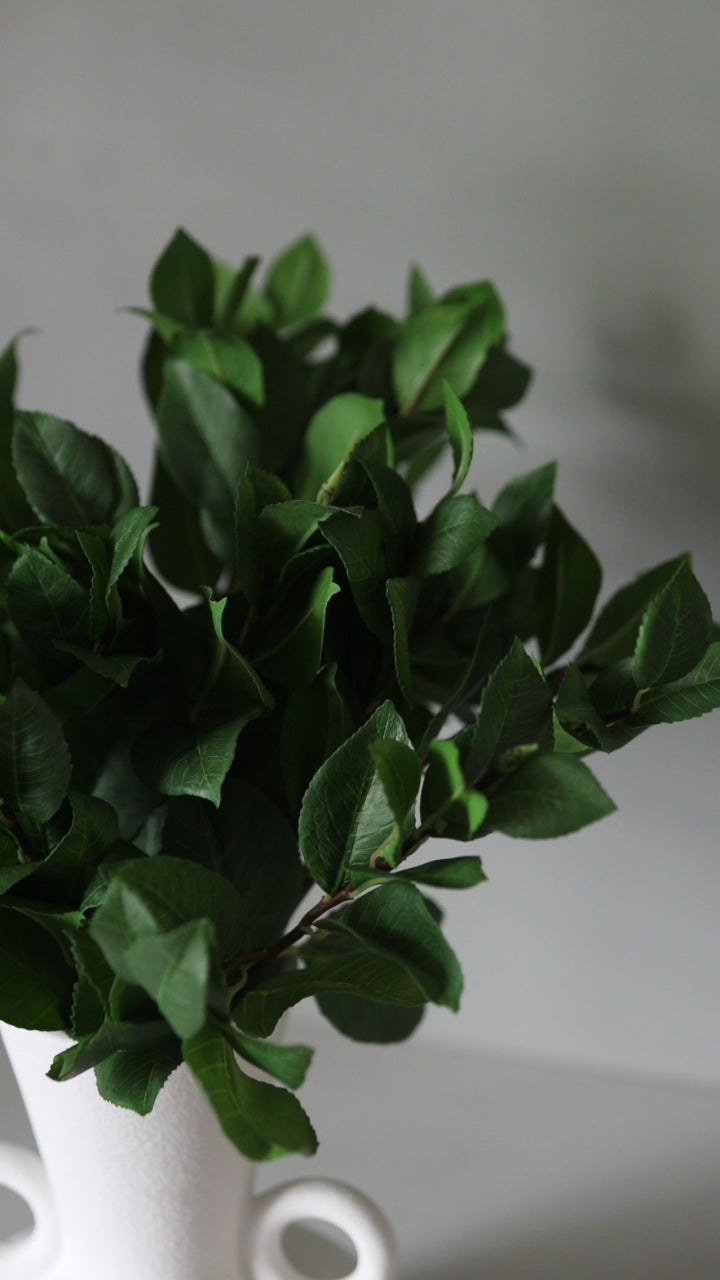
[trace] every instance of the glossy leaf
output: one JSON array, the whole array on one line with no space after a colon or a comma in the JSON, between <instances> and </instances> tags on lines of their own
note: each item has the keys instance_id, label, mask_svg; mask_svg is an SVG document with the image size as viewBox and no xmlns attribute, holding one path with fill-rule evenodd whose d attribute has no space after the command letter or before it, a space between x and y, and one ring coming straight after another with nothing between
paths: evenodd
<instances>
[{"instance_id":1,"label":"glossy leaf","mask_svg":"<svg viewBox=\"0 0 720 1280\"><path fill-rule=\"evenodd\" d=\"M443 381L447 381L460 398L470 390L492 345L501 336L502 324L499 320L494 301L488 292L486 301L445 301L428 306L411 316L395 349L393 360L394 387L401 412L406 416L415 410L429 411L441 408L443 404Z\"/></svg>"},{"instance_id":2,"label":"glossy leaf","mask_svg":"<svg viewBox=\"0 0 720 1280\"><path fill-rule=\"evenodd\" d=\"M322 489L324 502L332 501L335 487L339 479L338 471L351 452L356 443L371 432L385 420L384 402L353 392L349 392L331 398L313 416L305 433L302 455L296 485L298 496L310 500L316 500Z\"/></svg>"},{"instance_id":3,"label":"glossy leaf","mask_svg":"<svg viewBox=\"0 0 720 1280\"><path fill-rule=\"evenodd\" d=\"M676 681L656 686L644 692L632 720L634 724L643 726L661 723L671 723L698 717L720 706L720 642L716 641L708 647L704 656L696 666Z\"/></svg>"},{"instance_id":4,"label":"glossy leaf","mask_svg":"<svg viewBox=\"0 0 720 1280\"><path fill-rule=\"evenodd\" d=\"M682 556L668 561L641 575L633 582L617 591L605 605L599 614L585 643L581 655L584 664L606 666L631 656L634 652L639 626L645 612L652 600L662 588L666 586L686 557Z\"/></svg>"}]
</instances>

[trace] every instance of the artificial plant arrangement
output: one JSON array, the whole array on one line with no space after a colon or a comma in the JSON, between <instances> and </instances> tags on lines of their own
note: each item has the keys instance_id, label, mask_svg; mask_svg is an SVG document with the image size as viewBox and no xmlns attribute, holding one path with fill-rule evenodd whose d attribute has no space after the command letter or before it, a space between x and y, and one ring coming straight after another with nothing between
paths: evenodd
<instances>
[{"instance_id":1,"label":"artificial plant arrangement","mask_svg":"<svg viewBox=\"0 0 720 1280\"><path fill-rule=\"evenodd\" d=\"M485 878L476 852L428 859L424 846L437 836L467 845L494 831L528 839L562 836L608 814L614 806L583 760L592 752L618 750L650 725L693 717L720 705L720 642L687 554L654 568L611 597L594 617L602 574L595 554L554 503L554 464L509 482L488 507L467 486L475 432L509 430L502 415L524 396L530 372L507 348L504 307L489 282L462 285L436 298L419 269L411 271L407 315L401 320L370 306L342 323L323 313L330 273L316 241L308 236L279 254L257 286L258 259L232 270L179 230L154 266L142 382L158 429L151 505L142 505L129 467L107 442L49 414L16 411L17 341L6 347L0 369L0 1020L31 1029L63 1029L76 1043L54 1059L50 1073L58 1082L94 1067L100 1093L112 1103L147 1113L169 1074L185 1060L231 1141L252 1160L316 1148L315 1132L297 1097L312 1050L270 1038L285 1011L311 996L338 1030L359 1040L394 1042L411 1034L429 1001L456 1010L464 982L431 892L477 885ZM444 454L452 470L447 491L421 518L413 496L417 481ZM276 1085L245 1071L243 1061L278 1079Z\"/></svg>"}]
</instances>

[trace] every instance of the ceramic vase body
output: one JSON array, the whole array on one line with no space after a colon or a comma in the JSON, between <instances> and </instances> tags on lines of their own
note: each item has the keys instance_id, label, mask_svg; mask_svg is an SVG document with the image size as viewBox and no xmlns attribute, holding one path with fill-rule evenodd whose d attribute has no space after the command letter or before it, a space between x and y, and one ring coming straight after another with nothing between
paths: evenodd
<instances>
[{"instance_id":1,"label":"ceramic vase body","mask_svg":"<svg viewBox=\"0 0 720 1280\"><path fill-rule=\"evenodd\" d=\"M63 1036L2 1027L3 1038L38 1144L40 1159L18 1148L0 1145L0 1182L27 1198L35 1217L35 1229L27 1239L0 1247L0 1280L200 1280L303 1280L284 1254L281 1238L287 1225L300 1218L320 1218L333 1223L351 1236L358 1258L353 1280L392 1280L395 1274L395 1251L391 1232L381 1214L366 1198L341 1184L312 1179L289 1184L257 1198L252 1193L255 1166L240 1155L225 1137L187 1068L182 1066L171 1074L149 1115L141 1116L107 1103L98 1095L92 1071L59 1085L45 1076L53 1056L69 1043Z\"/></svg>"}]
</instances>

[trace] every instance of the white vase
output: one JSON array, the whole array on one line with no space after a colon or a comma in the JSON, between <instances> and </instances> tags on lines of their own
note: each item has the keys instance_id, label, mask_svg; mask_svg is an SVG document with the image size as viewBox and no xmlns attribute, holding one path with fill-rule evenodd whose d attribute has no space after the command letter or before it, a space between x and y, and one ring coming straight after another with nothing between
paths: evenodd
<instances>
[{"instance_id":1,"label":"white vase","mask_svg":"<svg viewBox=\"0 0 720 1280\"><path fill-rule=\"evenodd\" d=\"M103 1101L97 1093L93 1071L58 1085L45 1076L54 1055L71 1042L57 1033L29 1032L2 1025L2 1035L35 1135L41 1158L15 1145L0 1144L0 1182L27 1200L36 1222L28 1237L0 1245L0 1280L305 1280L283 1252L282 1237L291 1221L321 1219L343 1230L351 1239L358 1255L352 1280L392 1280L396 1273L395 1247L391 1229L377 1207L356 1191L340 1183L311 1179L290 1183L257 1197L252 1192L255 1164L241 1157L225 1136L185 1065L172 1072L149 1115L143 1117Z\"/></svg>"}]
</instances>

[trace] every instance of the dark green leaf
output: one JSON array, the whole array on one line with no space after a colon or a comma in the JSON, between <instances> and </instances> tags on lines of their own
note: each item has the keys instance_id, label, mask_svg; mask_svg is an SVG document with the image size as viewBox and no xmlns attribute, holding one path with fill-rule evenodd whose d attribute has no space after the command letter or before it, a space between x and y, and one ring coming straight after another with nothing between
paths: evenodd
<instances>
[{"instance_id":1,"label":"dark green leaf","mask_svg":"<svg viewBox=\"0 0 720 1280\"><path fill-rule=\"evenodd\" d=\"M72 995L73 973L65 961L61 948L44 928L17 912L2 906L0 910L0 1021L34 1030L57 1030L66 1028L69 1019Z\"/></svg>"},{"instance_id":2,"label":"dark green leaf","mask_svg":"<svg viewBox=\"0 0 720 1280\"><path fill-rule=\"evenodd\" d=\"M53 559L34 547L26 547L13 566L8 579L7 588L8 611L19 631L59 640L66 640L78 635L87 636L90 619L88 591Z\"/></svg>"},{"instance_id":3,"label":"dark green leaf","mask_svg":"<svg viewBox=\"0 0 720 1280\"><path fill-rule=\"evenodd\" d=\"M586 766L571 755L536 755L525 762L516 772L508 774L491 799L488 822L490 827L513 837L535 839L552 838L571 833L613 812L615 806Z\"/></svg>"},{"instance_id":4,"label":"dark green leaf","mask_svg":"<svg viewBox=\"0 0 720 1280\"><path fill-rule=\"evenodd\" d=\"M660 590L646 610L641 623L635 648L633 674L638 687L645 688L672 682L682 677L702 659L711 640L712 617L709 603L686 558L679 566L668 583Z\"/></svg>"},{"instance_id":5,"label":"dark green leaf","mask_svg":"<svg viewBox=\"0 0 720 1280\"><path fill-rule=\"evenodd\" d=\"M48 821L57 812L68 789L72 767L68 751L59 722L39 695L26 687L22 681L17 680L0 709L0 797L10 809L39 822Z\"/></svg>"},{"instance_id":6,"label":"dark green leaf","mask_svg":"<svg viewBox=\"0 0 720 1280\"><path fill-rule=\"evenodd\" d=\"M408 865L395 874L410 880L414 883L444 889L460 889L472 887L485 881L486 877L479 856L457 856L438 860L417 866Z\"/></svg>"},{"instance_id":7,"label":"dark green leaf","mask_svg":"<svg viewBox=\"0 0 720 1280\"><path fill-rule=\"evenodd\" d=\"M512 567L519 567L529 562L537 548L543 540L553 509L553 498L557 468L556 463L549 463L523 476L515 478L506 485L497 497L492 508L499 522L498 538L501 533L504 544L512 548Z\"/></svg>"},{"instance_id":8,"label":"dark green leaf","mask_svg":"<svg viewBox=\"0 0 720 1280\"><path fill-rule=\"evenodd\" d=\"M203 585L212 587L219 577L221 565L219 559L209 550L202 533L197 508L176 486L161 458L158 454L155 460L155 469L152 492L152 499L159 511L159 521L150 534L150 545L155 563L166 580L175 586L188 591L196 591Z\"/></svg>"},{"instance_id":9,"label":"dark green leaf","mask_svg":"<svg viewBox=\"0 0 720 1280\"><path fill-rule=\"evenodd\" d=\"M143 1116L150 1113L161 1090L170 1074L183 1061L180 1043L171 1042L148 1049L133 1049L118 1051L96 1066L95 1073L99 1095L110 1103L127 1108Z\"/></svg>"},{"instance_id":10,"label":"dark green leaf","mask_svg":"<svg viewBox=\"0 0 720 1280\"><path fill-rule=\"evenodd\" d=\"M509 749L528 744L536 744L543 751L552 749L552 692L542 674L516 638L509 652L492 673L484 690L477 719L458 734L455 740L460 750L464 774L470 784L478 782L487 772L493 761Z\"/></svg>"},{"instance_id":11,"label":"dark green leaf","mask_svg":"<svg viewBox=\"0 0 720 1280\"><path fill-rule=\"evenodd\" d=\"M676 681L654 687L644 692L632 720L634 724L643 726L659 723L670 723L698 717L720 706L720 642L716 641L708 649L698 665Z\"/></svg>"},{"instance_id":12,"label":"dark green leaf","mask_svg":"<svg viewBox=\"0 0 720 1280\"><path fill-rule=\"evenodd\" d=\"M415 575L419 577L445 572L459 564L483 542L496 526L497 521L493 513L484 508L473 495L455 495L442 500L421 527L412 568Z\"/></svg>"},{"instance_id":13,"label":"dark green leaf","mask_svg":"<svg viewBox=\"0 0 720 1280\"><path fill-rule=\"evenodd\" d=\"M228 563L234 555L233 509L237 486L248 465L257 463L257 443L254 423L232 395L212 377L183 361L169 360L165 366L162 390L157 408L157 419L162 459L174 483L189 501L201 510L200 523L204 538L214 555Z\"/></svg>"},{"instance_id":14,"label":"dark green leaf","mask_svg":"<svg viewBox=\"0 0 720 1280\"><path fill-rule=\"evenodd\" d=\"M335 581L332 567L322 570L309 591L302 584L302 596L291 590L291 597L279 611L276 618L264 637L262 651L256 655L255 662L264 678L292 688L308 684L318 672L322 659L326 612L331 598L341 590Z\"/></svg>"},{"instance_id":15,"label":"dark green leaf","mask_svg":"<svg viewBox=\"0 0 720 1280\"><path fill-rule=\"evenodd\" d=\"M394 827L381 851L381 855L390 866L394 866L396 858L402 846L403 838L412 831L414 825L415 805L421 778L421 763L413 748L403 741L387 738L371 745L370 750L387 800L395 820Z\"/></svg>"},{"instance_id":16,"label":"dark green leaf","mask_svg":"<svg viewBox=\"0 0 720 1280\"><path fill-rule=\"evenodd\" d=\"M408 282L408 310L411 315L423 310L434 302L434 294L423 272L417 265L413 265L410 270Z\"/></svg>"},{"instance_id":17,"label":"dark green leaf","mask_svg":"<svg viewBox=\"0 0 720 1280\"><path fill-rule=\"evenodd\" d=\"M155 1047L167 1043L172 1036L165 1023L160 1022L136 1024L107 1022L96 1031L85 1037L77 1044L55 1055L48 1074L49 1078L56 1081L64 1081L74 1078L98 1065L117 1050Z\"/></svg>"},{"instance_id":18,"label":"dark green leaf","mask_svg":"<svg viewBox=\"0 0 720 1280\"><path fill-rule=\"evenodd\" d=\"M287 1045L260 1040L247 1035L236 1027L229 1024L223 1028L223 1034L236 1052L244 1059L292 1089L297 1089L302 1086L313 1057L314 1049L303 1045Z\"/></svg>"},{"instance_id":19,"label":"dark green leaf","mask_svg":"<svg viewBox=\"0 0 720 1280\"><path fill-rule=\"evenodd\" d=\"M333 518L322 525L322 535L338 554L346 573L358 612L370 631L384 639L390 632L390 620L386 591L389 569L385 551L381 517L378 511L366 510L358 517L344 512L337 512Z\"/></svg>"},{"instance_id":20,"label":"dark green leaf","mask_svg":"<svg viewBox=\"0 0 720 1280\"><path fill-rule=\"evenodd\" d=\"M370 751L372 744L388 738L410 744L404 725L391 703L385 702L364 725L334 752L313 777L304 796L299 822L300 848L309 870L318 884L329 894L336 893L356 868L366 870L374 854L384 846L394 829L395 819L382 785L377 766Z\"/></svg>"},{"instance_id":21,"label":"dark green leaf","mask_svg":"<svg viewBox=\"0 0 720 1280\"><path fill-rule=\"evenodd\" d=\"M420 893L410 882L393 877L390 881L363 895L325 921L325 927L357 940L370 952L401 965L422 991L426 1000L457 1010L463 985L462 975L457 959L438 926L432 918Z\"/></svg>"},{"instance_id":22,"label":"dark green leaf","mask_svg":"<svg viewBox=\"0 0 720 1280\"><path fill-rule=\"evenodd\" d=\"M181 724L158 726L147 731L133 747L133 761L140 776L146 784L162 795L172 796L191 795L209 800L218 808L220 804L223 784L234 759L238 738L244 727L261 713L259 708L234 715L224 722L199 726Z\"/></svg>"},{"instance_id":23,"label":"dark green leaf","mask_svg":"<svg viewBox=\"0 0 720 1280\"><path fill-rule=\"evenodd\" d=\"M298 812L305 791L311 779L323 763L351 734L355 727L346 703L337 686L337 664L332 664L319 673L309 685L293 692L288 702L282 728L281 741L283 776L289 802L294 813Z\"/></svg>"},{"instance_id":24,"label":"dark green leaf","mask_svg":"<svg viewBox=\"0 0 720 1280\"><path fill-rule=\"evenodd\" d=\"M357 1042L390 1044L402 1042L414 1033L424 1016L425 1006L407 1007L380 1003L344 993L327 992L317 997L317 1003L323 1015L340 1033Z\"/></svg>"},{"instance_id":25,"label":"dark green leaf","mask_svg":"<svg viewBox=\"0 0 720 1280\"><path fill-rule=\"evenodd\" d=\"M406 704L411 707L414 701L413 697L410 650L410 633L416 610L420 587L418 580L414 578L392 578L386 582L386 593L392 619L393 639L393 657L397 682Z\"/></svg>"},{"instance_id":26,"label":"dark green leaf","mask_svg":"<svg viewBox=\"0 0 720 1280\"><path fill-rule=\"evenodd\" d=\"M551 517L546 539L543 563L538 576L537 634L541 647L543 665L551 664L566 651L590 621L601 583L602 575L600 564L589 546L555 506Z\"/></svg>"},{"instance_id":27,"label":"dark green leaf","mask_svg":"<svg viewBox=\"0 0 720 1280\"><path fill-rule=\"evenodd\" d=\"M463 839L473 838L485 820L488 809L487 798L480 793L468 788L463 771L460 751L456 742L450 739L432 741L428 753L428 767L422 792L421 811L424 827L437 828L438 834L449 824L460 827Z\"/></svg>"},{"instance_id":28,"label":"dark green leaf","mask_svg":"<svg viewBox=\"0 0 720 1280\"><path fill-rule=\"evenodd\" d=\"M287 1091L249 1077L238 1066L233 1050L219 1029L209 1023L203 1030L183 1043L183 1055L215 1113L226 1135L242 1154L252 1160L269 1160L291 1152L310 1154L317 1148L317 1140L309 1120L297 1099Z\"/></svg>"},{"instance_id":29,"label":"dark green leaf","mask_svg":"<svg viewBox=\"0 0 720 1280\"><path fill-rule=\"evenodd\" d=\"M114 450L102 440L79 430L70 422L45 414L18 413L15 418L12 446L13 461L17 475L28 501L41 520L53 524L75 527L113 523L139 503L137 488L127 465Z\"/></svg>"}]
</instances>

